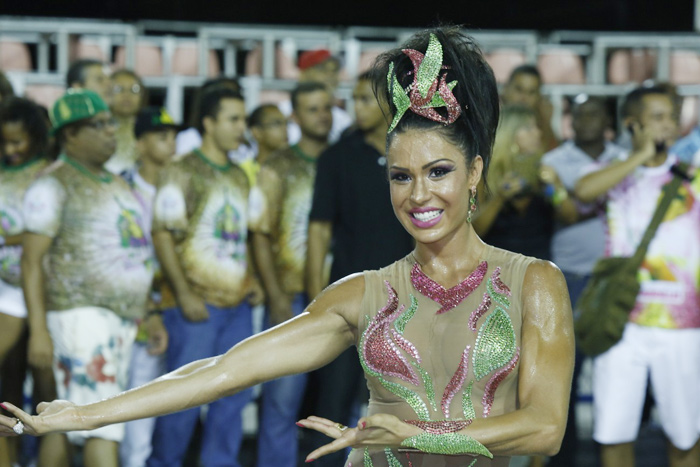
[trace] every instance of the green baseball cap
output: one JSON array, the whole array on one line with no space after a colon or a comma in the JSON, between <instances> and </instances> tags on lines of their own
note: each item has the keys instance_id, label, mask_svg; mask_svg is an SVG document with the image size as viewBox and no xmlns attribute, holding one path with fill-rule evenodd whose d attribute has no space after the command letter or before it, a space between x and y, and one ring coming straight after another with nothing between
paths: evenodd
<instances>
[{"instance_id":1,"label":"green baseball cap","mask_svg":"<svg viewBox=\"0 0 700 467\"><path fill-rule=\"evenodd\" d=\"M90 118L102 112L109 111L109 107L99 95L93 91L82 89L69 89L64 95L55 102L50 115L52 126L51 134L55 135L57 131L69 124L82 120Z\"/></svg>"}]
</instances>

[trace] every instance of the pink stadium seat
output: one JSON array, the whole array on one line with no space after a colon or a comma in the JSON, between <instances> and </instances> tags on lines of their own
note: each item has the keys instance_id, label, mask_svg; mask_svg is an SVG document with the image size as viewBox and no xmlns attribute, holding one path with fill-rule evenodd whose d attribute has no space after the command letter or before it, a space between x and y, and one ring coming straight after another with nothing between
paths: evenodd
<instances>
[{"instance_id":1,"label":"pink stadium seat","mask_svg":"<svg viewBox=\"0 0 700 467\"><path fill-rule=\"evenodd\" d=\"M610 56L608 63L608 81L612 84L625 84L631 82L635 82L640 83L646 80L654 77L656 66L656 52L645 49L622 49L614 51Z\"/></svg>"},{"instance_id":2,"label":"pink stadium seat","mask_svg":"<svg viewBox=\"0 0 700 467\"><path fill-rule=\"evenodd\" d=\"M51 109L56 100L65 93L65 87L63 86L47 84L30 84L25 87L24 96L49 109Z\"/></svg>"},{"instance_id":3,"label":"pink stadium seat","mask_svg":"<svg viewBox=\"0 0 700 467\"><path fill-rule=\"evenodd\" d=\"M273 104L277 105L282 102L290 100L290 93L285 91L271 90L261 90L259 97L259 105L268 104Z\"/></svg>"},{"instance_id":4,"label":"pink stadium seat","mask_svg":"<svg viewBox=\"0 0 700 467\"><path fill-rule=\"evenodd\" d=\"M699 100L697 96L685 96L683 98L680 115L680 130L682 135L688 134L694 127L698 125L700 104Z\"/></svg>"},{"instance_id":5,"label":"pink stadium seat","mask_svg":"<svg viewBox=\"0 0 700 467\"><path fill-rule=\"evenodd\" d=\"M579 55L572 51L565 49L553 49L540 54L538 58L538 68L542 76L543 83L548 84L585 84L585 75L583 61Z\"/></svg>"},{"instance_id":6,"label":"pink stadium seat","mask_svg":"<svg viewBox=\"0 0 700 467\"><path fill-rule=\"evenodd\" d=\"M151 43L139 42L136 46L134 71L141 76L159 76L163 75L163 61L161 48L157 45ZM115 68L122 68L126 66L126 54L124 46L121 46L116 49L114 64Z\"/></svg>"},{"instance_id":7,"label":"pink stadium seat","mask_svg":"<svg viewBox=\"0 0 700 467\"><path fill-rule=\"evenodd\" d=\"M362 52L360 55L358 66L358 74L364 73L370 69L374 63L377 57L386 50L380 49L369 49Z\"/></svg>"},{"instance_id":8,"label":"pink stadium seat","mask_svg":"<svg viewBox=\"0 0 700 467\"><path fill-rule=\"evenodd\" d=\"M676 50L671 53L670 62L670 81L674 84L700 84L700 56L697 52L681 50Z\"/></svg>"},{"instance_id":9,"label":"pink stadium seat","mask_svg":"<svg viewBox=\"0 0 700 467\"><path fill-rule=\"evenodd\" d=\"M199 69L198 60L199 50L196 42L191 43L181 43L176 46L172 60L172 73L180 75L197 76ZM218 58L214 50L209 50L207 73L207 77L215 77L220 75L221 70Z\"/></svg>"},{"instance_id":10,"label":"pink stadium seat","mask_svg":"<svg viewBox=\"0 0 700 467\"><path fill-rule=\"evenodd\" d=\"M0 69L11 71L32 71L32 66L31 57L29 47L25 44L21 42L4 39L0 39Z\"/></svg>"},{"instance_id":11,"label":"pink stadium seat","mask_svg":"<svg viewBox=\"0 0 700 467\"><path fill-rule=\"evenodd\" d=\"M276 78L295 80L299 78L299 71L294 60L283 52L280 48L276 48L275 67L275 72ZM244 72L245 76L262 75L262 44L252 50L246 55Z\"/></svg>"},{"instance_id":12,"label":"pink stadium seat","mask_svg":"<svg viewBox=\"0 0 700 467\"><path fill-rule=\"evenodd\" d=\"M526 61L524 54L520 51L511 49L496 49L493 52L486 54L486 60L492 68L496 79L498 83L505 83L507 80L512 70L518 66L524 64Z\"/></svg>"}]
</instances>

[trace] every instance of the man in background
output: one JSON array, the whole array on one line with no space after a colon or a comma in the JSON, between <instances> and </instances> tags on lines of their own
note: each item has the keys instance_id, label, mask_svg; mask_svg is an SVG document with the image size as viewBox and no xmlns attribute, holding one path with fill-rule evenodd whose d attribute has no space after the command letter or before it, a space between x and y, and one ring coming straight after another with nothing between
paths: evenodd
<instances>
[{"instance_id":1,"label":"man in background","mask_svg":"<svg viewBox=\"0 0 700 467\"><path fill-rule=\"evenodd\" d=\"M301 138L297 144L273 154L262 164L256 187L262 200L261 216L251 226L256 263L266 292L267 302L266 329L279 324L301 313L309 303L305 290L305 268L307 248L307 228L312 199L317 158L328 146L328 137L332 121L332 97L324 85L314 82L300 83L292 93L293 112L292 117L301 129ZM258 467L293 467L297 466L298 430L295 424L304 394L306 373L273 380L263 385L260 425L258 439Z\"/></svg>"}]
</instances>

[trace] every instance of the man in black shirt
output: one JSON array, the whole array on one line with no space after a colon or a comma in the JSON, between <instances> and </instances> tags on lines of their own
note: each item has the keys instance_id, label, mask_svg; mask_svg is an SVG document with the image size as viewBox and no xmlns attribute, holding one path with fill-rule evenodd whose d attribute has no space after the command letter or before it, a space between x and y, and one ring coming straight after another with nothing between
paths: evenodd
<instances>
[{"instance_id":1,"label":"man in black shirt","mask_svg":"<svg viewBox=\"0 0 700 467\"><path fill-rule=\"evenodd\" d=\"M384 155L388 125L386 118L388 112L382 110L374 95L369 74L362 74L353 92L356 117L356 128L322 154L318 160L313 202L309 222L307 264L307 292L310 300L316 297L327 284L323 272L325 258L330 248L333 254L330 281L334 282L350 274L383 267L407 255L413 248L413 241L395 217L390 200L386 163ZM346 351L332 363L319 370L318 399L314 414L349 425L350 411L354 404L363 374L355 348ZM344 453L340 452L318 459L316 463L323 466L343 465ZM321 445L328 442L322 435L316 444Z\"/></svg>"}]
</instances>

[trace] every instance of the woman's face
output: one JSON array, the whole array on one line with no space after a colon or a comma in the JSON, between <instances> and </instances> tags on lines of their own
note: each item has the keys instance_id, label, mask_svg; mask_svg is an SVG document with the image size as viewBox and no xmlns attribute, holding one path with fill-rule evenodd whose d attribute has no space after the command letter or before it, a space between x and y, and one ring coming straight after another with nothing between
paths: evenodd
<instances>
[{"instance_id":1,"label":"woman's face","mask_svg":"<svg viewBox=\"0 0 700 467\"><path fill-rule=\"evenodd\" d=\"M538 127L534 118L532 118L527 120L525 124L516 130L514 137L514 143L520 148L520 154L527 155L532 155L540 153L542 149L542 135L541 131Z\"/></svg>"},{"instance_id":2,"label":"woman's face","mask_svg":"<svg viewBox=\"0 0 700 467\"><path fill-rule=\"evenodd\" d=\"M470 189L477 184L480 178L483 164L481 157L477 156L468 170L463 153L455 146L446 140L437 131L409 130L394 137L388 149L388 161L391 199L395 214L406 230L420 243L432 243L451 238L458 230L468 228L466 222L469 210Z\"/></svg>"},{"instance_id":3,"label":"woman's face","mask_svg":"<svg viewBox=\"0 0 700 467\"><path fill-rule=\"evenodd\" d=\"M132 76L124 74L119 74L112 81L113 86L112 95L112 111L115 116L122 117L132 117L136 115L141 107L143 89L137 80Z\"/></svg>"},{"instance_id":4,"label":"woman's face","mask_svg":"<svg viewBox=\"0 0 700 467\"><path fill-rule=\"evenodd\" d=\"M5 163L10 166L18 165L24 163L36 155L32 153L32 147L30 137L21 122L7 122L1 125L0 130L2 133L2 153Z\"/></svg>"}]
</instances>

